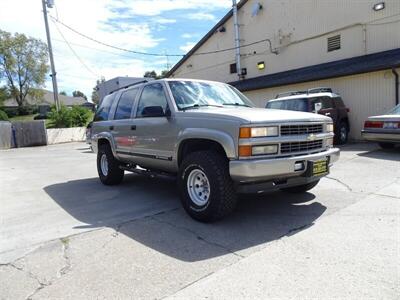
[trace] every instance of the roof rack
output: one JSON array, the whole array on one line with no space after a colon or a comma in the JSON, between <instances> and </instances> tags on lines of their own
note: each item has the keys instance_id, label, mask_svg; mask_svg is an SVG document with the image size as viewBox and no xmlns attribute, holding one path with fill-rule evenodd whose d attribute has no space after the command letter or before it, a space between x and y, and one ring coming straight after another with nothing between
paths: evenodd
<instances>
[{"instance_id":1,"label":"roof rack","mask_svg":"<svg viewBox=\"0 0 400 300\"><path fill-rule=\"evenodd\" d=\"M286 96L299 95L304 94L323 93L323 92L332 93L332 89L327 87L319 87L315 88L309 89L305 91L291 91L280 93L277 94L275 98L275 99L278 98Z\"/></svg>"},{"instance_id":2,"label":"roof rack","mask_svg":"<svg viewBox=\"0 0 400 300\"><path fill-rule=\"evenodd\" d=\"M327 87L318 87L316 88L309 89L308 88L307 93L311 94L309 93L320 93L325 92L332 93L332 89Z\"/></svg>"},{"instance_id":3,"label":"roof rack","mask_svg":"<svg viewBox=\"0 0 400 300\"><path fill-rule=\"evenodd\" d=\"M288 92L278 93L275 98L281 98L279 97L289 96L303 94L307 93L307 91L290 91Z\"/></svg>"}]
</instances>

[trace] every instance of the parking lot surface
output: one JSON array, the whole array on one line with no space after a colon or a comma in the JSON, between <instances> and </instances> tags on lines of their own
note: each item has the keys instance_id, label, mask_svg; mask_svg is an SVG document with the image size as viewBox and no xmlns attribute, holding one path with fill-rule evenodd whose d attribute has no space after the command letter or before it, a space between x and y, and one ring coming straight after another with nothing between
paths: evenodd
<instances>
[{"instance_id":1,"label":"parking lot surface","mask_svg":"<svg viewBox=\"0 0 400 300\"><path fill-rule=\"evenodd\" d=\"M121 186L103 186L97 178L95 157L82 142L43 147L15 149L0 152L0 299L95 299L127 298L136 299L173 298L180 299L303 298L398 299L400 292L400 149L381 150L373 144L351 144L342 148L341 159L331 170L331 174L310 192L296 195L279 192L256 196L242 196L235 213L222 221L211 224L202 224L190 219L181 207L174 181L167 178L148 178L129 173Z\"/></svg>"}]
</instances>

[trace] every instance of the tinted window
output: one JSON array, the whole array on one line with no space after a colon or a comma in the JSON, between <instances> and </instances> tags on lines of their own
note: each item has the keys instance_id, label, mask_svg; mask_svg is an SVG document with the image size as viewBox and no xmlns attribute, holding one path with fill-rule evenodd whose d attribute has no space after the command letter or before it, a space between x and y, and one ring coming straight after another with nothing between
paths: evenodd
<instances>
[{"instance_id":1,"label":"tinted window","mask_svg":"<svg viewBox=\"0 0 400 300\"><path fill-rule=\"evenodd\" d=\"M137 117L142 117L143 115L143 110L145 107L154 106L161 106L165 114L167 106L167 101L163 88L163 86L159 83L149 85L145 86L142 92L141 97L139 101L137 112Z\"/></svg>"},{"instance_id":2,"label":"tinted window","mask_svg":"<svg viewBox=\"0 0 400 300\"><path fill-rule=\"evenodd\" d=\"M111 94L113 95L108 95L105 97L104 98L95 114L94 121L103 121L108 120L109 112L113 102L114 98L115 95Z\"/></svg>"},{"instance_id":3,"label":"tinted window","mask_svg":"<svg viewBox=\"0 0 400 300\"><path fill-rule=\"evenodd\" d=\"M335 102L336 106L340 108L344 108L345 106L343 100L340 98L335 98Z\"/></svg>"},{"instance_id":4,"label":"tinted window","mask_svg":"<svg viewBox=\"0 0 400 300\"><path fill-rule=\"evenodd\" d=\"M114 118L115 120L120 119L129 119L131 116L132 107L138 90L136 87L136 89L132 89L127 91L123 93L122 94L118 103L115 114Z\"/></svg>"},{"instance_id":5,"label":"tinted window","mask_svg":"<svg viewBox=\"0 0 400 300\"><path fill-rule=\"evenodd\" d=\"M306 98L301 98L297 99L294 99L278 101L271 101L267 103L266 108L273 109L289 110L296 111L300 111L307 112L308 110L308 102Z\"/></svg>"},{"instance_id":6,"label":"tinted window","mask_svg":"<svg viewBox=\"0 0 400 300\"><path fill-rule=\"evenodd\" d=\"M330 109L334 107L333 104L332 98L328 97L317 97L319 98L315 98L311 99L311 101L313 109L314 109L314 104L317 103L321 103L322 106L321 109Z\"/></svg>"}]
</instances>

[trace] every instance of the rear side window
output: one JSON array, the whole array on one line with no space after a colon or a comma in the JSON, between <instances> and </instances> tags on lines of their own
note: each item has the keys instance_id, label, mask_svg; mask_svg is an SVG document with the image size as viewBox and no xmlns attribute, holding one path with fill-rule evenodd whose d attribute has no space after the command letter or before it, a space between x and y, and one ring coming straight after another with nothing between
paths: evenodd
<instances>
[{"instance_id":1,"label":"rear side window","mask_svg":"<svg viewBox=\"0 0 400 300\"><path fill-rule=\"evenodd\" d=\"M345 108L345 106L343 100L339 97L337 98L335 98L335 105L339 108Z\"/></svg>"},{"instance_id":2,"label":"rear side window","mask_svg":"<svg viewBox=\"0 0 400 300\"><path fill-rule=\"evenodd\" d=\"M141 97L139 101L137 112L137 117L143 117L143 110L145 107L154 106L161 106L163 109L164 113L166 112L167 104L167 100L164 91L163 86L159 83L154 83L156 84L152 84L145 86L142 92Z\"/></svg>"},{"instance_id":3,"label":"rear side window","mask_svg":"<svg viewBox=\"0 0 400 300\"><path fill-rule=\"evenodd\" d=\"M307 99L303 98L298 98L300 99L294 99L278 101L272 101L268 102L266 108L275 109L298 111L308 112L308 103Z\"/></svg>"},{"instance_id":4,"label":"rear side window","mask_svg":"<svg viewBox=\"0 0 400 300\"><path fill-rule=\"evenodd\" d=\"M313 98L311 101L313 109L316 102L317 103L321 103L322 106L321 109L329 109L334 108L334 107L333 103L332 98L328 97L319 97L317 98Z\"/></svg>"},{"instance_id":5,"label":"rear side window","mask_svg":"<svg viewBox=\"0 0 400 300\"><path fill-rule=\"evenodd\" d=\"M115 95L111 94L106 96L101 103L94 117L94 121L103 121L108 120L109 113L113 102L114 98Z\"/></svg>"},{"instance_id":6,"label":"rear side window","mask_svg":"<svg viewBox=\"0 0 400 300\"><path fill-rule=\"evenodd\" d=\"M118 103L114 117L115 120L122 119L130 119L131 117L132 108L134 103L135 98L137 94L138 90L137 88L126 91L126 92L122 93L122 94Z\"/></svg>"}]
</instances>

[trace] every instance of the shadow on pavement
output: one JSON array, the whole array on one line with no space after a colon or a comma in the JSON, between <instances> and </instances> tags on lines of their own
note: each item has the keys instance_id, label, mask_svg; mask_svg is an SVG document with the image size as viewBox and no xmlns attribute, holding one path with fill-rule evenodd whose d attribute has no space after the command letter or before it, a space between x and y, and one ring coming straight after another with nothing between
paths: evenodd
<instances>
[{"instance_id":1,"label":"shadow on pavement","mask_svg":"<svg viewBox=\"0 0 400 300\"><path fill-rule=\"evenodd\" d=\"M136 241L159 252L183 261L200 261L243 250L269 242L294 234L312 225L325 211L326 207L317 202L312 202L315 197L311 192L297 195L280 192L255 196L241 196L237 209L232 215L219 222L208 224L202 224L191 219L181 208L174 180L163 178L149 178L131 174L127 174L122 185L111 187L103 186L97 178L82 179L48 186L44 189L56 203L77 220L88 225L79 226L75 228L95 228L105 226L115 229Z\"/></svg>"},{"instance_id":2,"label":"shadow on pavement","mask_svg":"<svg viewBox=\"0 0 400 300\"><path fill-rule=\"evenodd\" d=\"M389 160L396 161L400 161L400 147L396 147L398 148L388 149L377 149L377 150L360 153L357 154L358 156L371 158L376 159Z\"/></svg>"}]
</instances>

